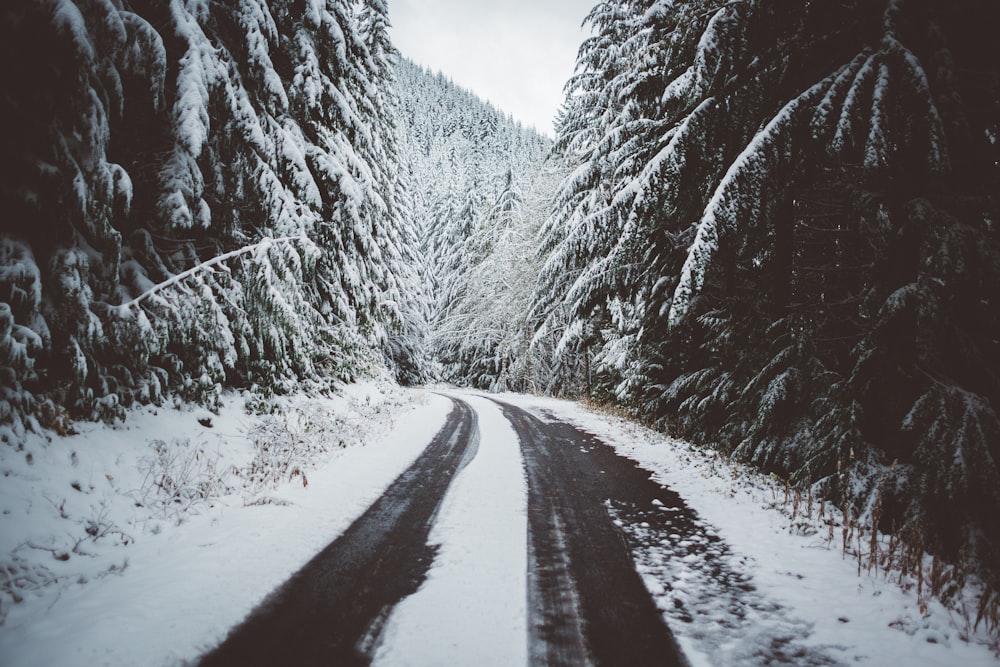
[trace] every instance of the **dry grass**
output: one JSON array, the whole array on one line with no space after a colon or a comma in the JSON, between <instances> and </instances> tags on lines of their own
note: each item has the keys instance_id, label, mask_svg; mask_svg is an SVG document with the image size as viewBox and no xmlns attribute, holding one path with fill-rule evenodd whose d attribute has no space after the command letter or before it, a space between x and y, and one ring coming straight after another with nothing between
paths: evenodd
<instances>
[{"instance_id":1,"label":"dry grass","mask_svg":"<svg viewBox=\"0 0 1000 667\"><path fill-rule=\"evenodd\" d=\"M810 490L791 489L787 483L781 509L790 519L790 530L801 533L805 524L812 524L830 546L838 545L844 557L856 560L858 577L865 573L892 582L905 591L915 590L919 610L925 617L929 612L929 599L937 599L961 620L963 639L967 640L982 627L989 638L991 648L1000 655L1000 589L992 582L983 581L976 574L979 569L964 552L956 562L947 562L942 558L927 553L919 526L886 534L878 530L882 510L880 494L876 495L871 510L862 522L852 513L846 499L839 508L825 500L816 500ZM814 517L814 505L819 507Z\"/></svg>"}]
</instances>

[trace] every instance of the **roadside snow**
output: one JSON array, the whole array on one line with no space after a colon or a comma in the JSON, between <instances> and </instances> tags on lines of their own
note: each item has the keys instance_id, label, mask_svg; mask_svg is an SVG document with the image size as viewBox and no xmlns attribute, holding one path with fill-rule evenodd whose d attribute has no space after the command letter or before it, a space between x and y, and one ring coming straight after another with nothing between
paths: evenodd
<instances>
[{"instance_id":1,"label":"roadside snow","mask_svg":"<svg viewBox=\"0 0 1000 667\"><path fill-rule=\"evenodd\" d=\"M0 666L173 665L189 662L221 640L260 600L349 526L419 454L444 423L452 403L445 397L368 385L355 385L333 400L298 397L284 402L269 416L247 414L241 397L230 396L219 414L172 408L136 410L122 426L79 425L82 434L48 439L35 435L0 449ZM780 484L675 440L570 402L506 394L502 398L548 420L554 416L594 433L682 496L700 518L691 533L666 539L641 522L620 522L632 542L637 567L693 665L837 664L929 666L942 664L997 665L986 636L932 599L918 599L913 582L866 572L814 521L792 520ZM451 484L429 539L440 548L423 586L390 614L375 659L379 665L524 664L528 661L526 597L527 492L517 437L497 407L489 401L462 393L478 414L481 437L477 450ZM657 503L643 512L670 511Z\"/></svg>"},{"instance_id":2,"label":"roadside snow","mask_svg":"<svg viewBox=\"0 0 1000 667\"><path fill-rule=\"evenodd\" d=\"M473 665L502 667L527 664L527 490L517 436L496 405L484 399L463 394L458 397L468 402L477 413L481 439L474 457L459 472L447 494L428 541L440 547L426 580L416 593L400 602L390 616L373 664L387 666Z\"/></svg>"},{"instance_id":3,"label":"roadside snow","mask_svg":"<svg viewBox=\"0 0 1000 667\"><path fill-rule=\"evenodd\" d=\"M247 415L241 397L229 396L219 415L197 410L166 408L136 410L122 426L80 425L81 434L50 440L32 435L21 447L0 446L0 576L4 575L0 633L0 664L9 666L110 665L173 665L192 659L221 640L262 598L346 528L420 454L443 424L452 404L446 398L363 383L346 388L343 396L326 399L299 396L280 404L277 415ZM211 483L207 500L181 493L181 502L162 502L153 479L166 486L164 471L185 479L189 490ZM289 448L310 453L313 467ZM198 423L199 418L212 421L210 428ZM24 599L12 605L12 594Z\"/></svg>"},{"instance_id":4,"label":"roadside snow","mask_svg":"<svg viewBox=\"0 0 1000 667\"><path fill-rule=\"evenodd\" d=\"M784 488L770 479L739 466L724 463L710 453L616 417L595 413L574 402L504 393L501 398L548 420L555 416L594 434L653 474L655 480L677 492L700 517L703 534L721 537L721 543L696 537L687 544L648 544L643 525L623 527L643 547L632 549L639 570L693 666L771 665L778 654L792 664L904 665L908 667L930 667L944 664L995 667L999 662L984 631L972 632L965 620L933 599L918 599L913 583L862 571L859 577L857 559L843 556L840 537L832 542L801 519L793 523L783 501ZM711 567L701 558L672 556L678 545L691 552L712 553ZM748 590L734 599L723 594L746 585ZM719 567L728 583L728 591L720 580Z\"/></svg>"}]
</instances>

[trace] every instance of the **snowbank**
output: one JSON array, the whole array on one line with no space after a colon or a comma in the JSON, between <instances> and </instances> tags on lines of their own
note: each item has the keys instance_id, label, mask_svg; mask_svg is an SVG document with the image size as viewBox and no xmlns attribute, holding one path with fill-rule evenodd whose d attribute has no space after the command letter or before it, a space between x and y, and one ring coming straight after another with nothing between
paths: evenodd
<instances>
[{"instance_id":1,"label":"snowbank","mask_svg":"<svg viewBox=\"0 0 1000 667\"><path fill-rule=\"evenodd\" d=\"M176 664L193 658L216 643L266 595L350 524L419 454L443 423L452 404L443 397L360 383L335 398L296 397L274 404L274 414L248 415L242 396L229 395L219 415L187 408L145 408L133 412L123 426L79 425L80 433L66 437L30 437L19 446L0 448L0 564L4 623L0 627L0 664L17 666Z\"/></svg>"}]
</instances>

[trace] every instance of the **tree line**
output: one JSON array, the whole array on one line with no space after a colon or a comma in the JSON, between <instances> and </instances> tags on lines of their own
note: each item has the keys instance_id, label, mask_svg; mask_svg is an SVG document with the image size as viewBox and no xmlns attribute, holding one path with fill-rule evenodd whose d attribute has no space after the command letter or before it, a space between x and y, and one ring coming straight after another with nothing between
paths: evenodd
<instances>
[{"instance_id":1,"label":"tree line","mask_svg":"<svg viewBox=\"0 0 1000 667\"><path fill-rule=\"evenodd\" d=\"M534 338L555 350L555 373L542 382L553 391L585 395L620 405L670 433L701 442L848 506L859 519L904 534L933 552L982 564L996 591L1000 552L1000 316L1000 251L996 228L1000 174L1000 55L987 27L999 17L994 3L910 0L786 3L781 2L602 1L588 17L594 33L582 46L561 118L556 149L573 167L542 230L543 264L533 302Z\"/></svg>"}]
</instances>

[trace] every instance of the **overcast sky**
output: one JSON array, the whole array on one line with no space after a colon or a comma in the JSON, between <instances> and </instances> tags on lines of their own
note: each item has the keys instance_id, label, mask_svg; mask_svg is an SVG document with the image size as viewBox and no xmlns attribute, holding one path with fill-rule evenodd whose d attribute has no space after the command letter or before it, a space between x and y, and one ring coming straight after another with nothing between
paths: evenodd
<instances>
[{"instance_id":1,"label":"overcast sky","mask_svg":"<svg viewBox=\"0 0 1000 667\"><path fill-rule=\"evenodd\" d=\"M389 0L390 19L393 24L392 39L402 55L435 71L442 71L456 83L474 92L524 123L549 135L553 135L552 120L562 98L562 88L573 71L577 51L586 34L579 26L597 0Z\"/></svg>"}]
</instances>

